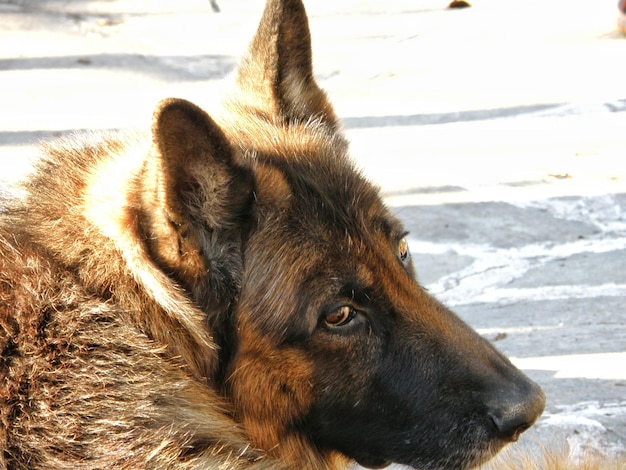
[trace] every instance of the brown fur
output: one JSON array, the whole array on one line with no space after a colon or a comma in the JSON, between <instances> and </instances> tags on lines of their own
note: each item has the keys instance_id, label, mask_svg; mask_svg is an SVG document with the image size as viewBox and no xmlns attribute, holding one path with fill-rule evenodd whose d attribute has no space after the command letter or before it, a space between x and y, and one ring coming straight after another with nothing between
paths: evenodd
<instances>
[{"instance_id":1,"label":"brown fur","mask_svg":"<svg viewBox=\"0 0 626 470\"><path fill-rule=\"evenodd\" d=\"M151 142L124 136L61 141L49 146L27 185L24 201L6 201L0 224L0 468L85 468L338 469L354 459L373 468L395 461L416 467L469 468L484 462L531 425L544 408L544 393L497 351L423 290L415 279L401 223L386 210L376 189L353 168L336 114L313 78L307 16L299 0L269 0L257 33L235 79L236 88L213 118L186 100L166 99L155 109Z\"/></svg>"},{"instance_id":2,"label":"brown fur","mask_svg":"<svg viewBox=\"0 0 626 470\"><path fill-rule=\"evenodd\" d=\"M43 164L40 173L53 172L55 179L35 178L36 200L30 199L27 213L17 212L15 222L36 221L27 231L6 221L0 236L0 381L0 417L2 422L0 468L107 468L166 467L176 462L179 468L192 468L200 464L215 468L275 468L267 462L255 463L260 456L252 451L240 428L234 425L225 402L204 382L215 347L197 310L179 291L172 294L185 316L175 317L141 290L115 245L83 220L84 216L60 205L84 188L73 187L84 175L76 174L93 163L86 159L95 149L62 149L64 165L52 166L52 159ZM124 230L135 230L134 221L124 221ZM117 144L103 143L99 149L111 150ZM62 168L72 168L71 174L64 174Z\"/></svg>"}]
</instances>

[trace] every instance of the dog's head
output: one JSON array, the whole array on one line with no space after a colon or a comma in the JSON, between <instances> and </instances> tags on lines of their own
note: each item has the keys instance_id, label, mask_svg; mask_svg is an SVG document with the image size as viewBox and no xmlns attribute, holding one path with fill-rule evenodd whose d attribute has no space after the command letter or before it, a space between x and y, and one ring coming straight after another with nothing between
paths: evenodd
<instances>
[{"instance_id":1,"label":"dog's head","mask_svg":"<svg viewBox=\"0 0 626 470\"><path fill-rule=\"evenodd\" d=\"M470 468L487 459L533 424L544 408L543 392L482 338L426 292L416 280L402 224L383 205L377 189L355 170L347 155L348 148L333 109L313 78L307 18L300 0L269 0L259 29L236 77L237 91L225 105L226 112L214 121L198 107L182 100L167 100L158 108L153 129L162 184L156 195L168 220L162 246L155 242L154 251L161 265L189 290L208 314L210 328L220 347L220 359L213 369L213 379L232 405L235 418L240 421L254 444L297 468L325 468L347 456L372 469L396 462L419 468L446 469Z\"/></svg>"}]
</instances>

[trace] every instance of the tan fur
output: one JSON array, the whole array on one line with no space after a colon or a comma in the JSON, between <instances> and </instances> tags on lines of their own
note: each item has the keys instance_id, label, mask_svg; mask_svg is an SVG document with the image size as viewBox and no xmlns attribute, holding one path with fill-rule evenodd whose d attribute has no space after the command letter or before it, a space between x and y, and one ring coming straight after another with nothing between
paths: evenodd
<instances>
[{"instance_id":1,"label":"tan fur","mask_svg":"<svg viewBox=\"0 0 626 470\"><path fill-rule=\"evenodd\" d=\"M561 449L555 445L539 446L536 452L530 451L526 448L519 450L513 447L506 449L492 461L479 469L482 470L622 470L626 469L626 457L618 456L608 457L599 452L587 452L579 456L574 456L566 449Z\"/></svg>"},{"instance_id":2,"label":"tan fur","mask_svg":"<svg viewBox=\"0 0 626 470\"><path fill-rule=\"evenodd\" d=\"M188 366L132 324L121 309L121 301L104 303L95 299L88 289L77 284L75 274L59 268L27 247L16 244L11 235L4 233L0 241L0 351L14 350L11 359L0 368L0 421L3 431L0 435L0 468L162 468L175 464L180 468L275 468L276 464L260 461L228 415L226 406L210 388L193 378ZM141 303L136 310L147 307Z\"/></svg>"}]
</instances>

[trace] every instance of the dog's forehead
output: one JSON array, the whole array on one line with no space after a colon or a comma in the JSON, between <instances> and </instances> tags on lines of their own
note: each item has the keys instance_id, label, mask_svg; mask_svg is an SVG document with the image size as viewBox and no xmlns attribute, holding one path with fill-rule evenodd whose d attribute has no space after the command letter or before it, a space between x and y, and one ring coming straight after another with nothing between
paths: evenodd
<instances>
[{"instance_id":1,"label":"dog's forehead","mask_svg":"<svg viewBox=\"0 0 626 470\"><path fill-rule=\"evenodd\" d=\"M300 221L300 225L313 232L320 231L359 234L380 230L391 232L395 221L381 200L378 189L357 171L349 160L340 155L327 155L323 157L318 156L312 161L304 157L269 159L259 163L257 185L260 204L270 204L269 210L278 210L287 217Z\"/></svg>"},{"instance_id":2,"label":"dog's forehead","mask_svg":"<svg viewBox=\"0 0 626 470\"><path fill-rule=\"evenodd\" d=\"M403 230L395 227L399 224L383 203L378 187L371 183L356 167L349 154L348 142L340 131L322 120L284 122L247 111L234 116L227 116L222 123L232 142L239 150L244 164L252 169L255 175L257 203L267 212L279 212L288 217L296 218L309 230L321 229L327 231L353 232L355 236L380 229L390 234Z\"/></svg>"}]
</instances>

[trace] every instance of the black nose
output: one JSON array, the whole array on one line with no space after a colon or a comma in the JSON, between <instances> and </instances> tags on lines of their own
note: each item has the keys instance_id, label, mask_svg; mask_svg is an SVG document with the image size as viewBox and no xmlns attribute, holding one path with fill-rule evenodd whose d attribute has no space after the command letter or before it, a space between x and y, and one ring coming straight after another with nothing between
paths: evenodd
<instances>
[{"instance_id":1,"label":"black nose","mask_svg":"<svg viewBox=\"0 0 626 470\"><path fill-rule=\"evenodd\" d=\"M513 392L504 399L500 398L500 403L489 411L489 417L493 424L499 438L510 441L517 441L522 433L531 427L541 414L545 407L545 395L539 386L529 381L523 391L518 390L517 393Z\"/></svg>"},{"instance_id":2,"label":"black nose","mask_svg":"<svg viewBox=\"0 0 626 470\"><path fill-rule=\"evenodd\" d=\"M500 438L513 442L518 440L520 435L525 431L530 428L533 422L530 418L523 414L512 413L509 415L497 416L495 413L490 415L490 417L495 427Z\"/></svg>"}]
</instances>

